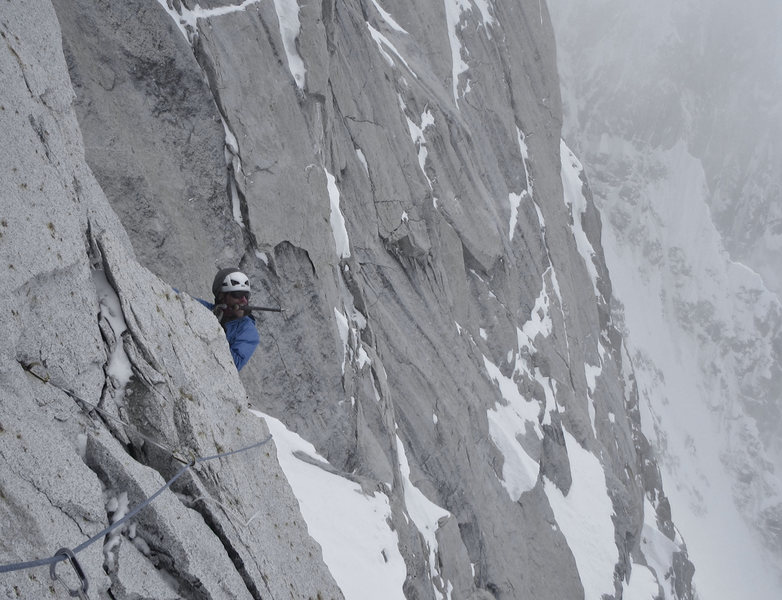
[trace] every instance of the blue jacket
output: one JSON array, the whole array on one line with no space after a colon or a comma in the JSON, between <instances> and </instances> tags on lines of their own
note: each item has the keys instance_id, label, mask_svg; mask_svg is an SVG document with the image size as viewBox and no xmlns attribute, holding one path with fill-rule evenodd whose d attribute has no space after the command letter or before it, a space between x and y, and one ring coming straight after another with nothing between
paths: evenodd
<instances>
[{"instance_id":1,"label":"blue jacket","mask_svg":"<svg viewBox=\"0 0 782 600\"><path fill-rule=\"evenodd\" d=\"M255 319L251 314L240 318L229 321L224 325L225 333L236 368L240 370L248 361L255 350L259 343L259 336L256 325ZM211 311L215 305L204 300L197 298L195 299Z\"/></svg>"}]
</instances>

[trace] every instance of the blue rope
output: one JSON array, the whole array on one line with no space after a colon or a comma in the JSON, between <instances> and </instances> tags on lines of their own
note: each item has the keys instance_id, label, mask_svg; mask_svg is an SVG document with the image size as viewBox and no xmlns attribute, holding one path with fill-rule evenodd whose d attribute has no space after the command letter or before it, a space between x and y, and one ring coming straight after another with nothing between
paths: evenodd
<instances>
[{"instance_id":1,"label":"blue rope","mask_svg":"<svg viewBox=\"0 0 782 600\"><path fill-rule=\"evenodd\" d=\"M266 438L266 439L249 446L236 450L226 452L219 454L199 458L195 459L195 463L200 463L226 457L243 452L262 446L268 443L272 438L271 434L270 436Z\"/></svg>"},{"instance_id":2,"label":"blue rope","mask_svg":"<svg viewBox=\"0 0 782 600\"><path fill-rule=\"evenodd\" d=\"M71 552L76 555L98 540L103 538L115 529L119 527L149 505L162 493L195 464L206 462L240 453L265 445L272 439L271 435L264 440L243 448L219 454L204 457L196 458L190 463L184 466L162 487L151 496L133 509L122 518L78 546ZM54 564L69 558L64 554L58 554L48 558L5 565L0 565L0 573L10 572Z\"/></svg>"}]
</instances>

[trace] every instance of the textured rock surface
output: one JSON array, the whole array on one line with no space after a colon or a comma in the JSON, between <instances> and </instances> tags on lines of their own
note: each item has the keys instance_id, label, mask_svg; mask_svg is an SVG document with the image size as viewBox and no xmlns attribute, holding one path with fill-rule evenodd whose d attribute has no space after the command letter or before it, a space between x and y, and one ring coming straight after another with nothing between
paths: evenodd
<instances>
[{"instance_id":1,"label":"textured rock surface","mask_svg":"<svg viewBox=\"0 0 782 600\"><path fill-rule=\"evenodd\" d=\"M3 8L2 71L11 76L2 93L2 130L10 141L3 149L2 231L3 272L2 415L0 419L2 554L3 564L50 556L64 544L73 547L102 530L109 522L104 500L125 491L132 507L151 495L181 466L170 454L136 434L138 430L182 456L206 456L246 446L269 436L261 421L248 413L246 393L237 377L222 331L208 312L190 298L180 296L136 261L129 239L86 164L56 18L52 6L16 3ZM129 558L143 571L157 568L167 579L147 582L154 598L165 581L180 597L207 598L281 596L338 598L342 597L319 558L320 551L308 534L270 445L231 458L197 465L142 513L133 527L146 552ZM104 573L100 539L78 555L96 597L132 598L138 591L138 572L120 568ZM41 570L2 575L3 593L11 597L36 598L68 595ZM119 353L129 357L134 378L128 387L115 361ZM105 296L108 285L122 310L113 315ZM84 401L103 409L88 416ZM206 369L210 376L202 383L192 376ZM117 426L116 417L133 424L133 429ZM59 565L60 575L68 575L68 566ZM248 521L260 510L265 518ZM299 563L298 555L314 557Z\"/></svg>"},{"instance_id":2,"label":"textured rock surface","mask_svg":"<svg viewBox=\"0 0 782 600\"><path fill-rule=\"evenodd\" d=\"M175 33L173 23L161 17L161 8L155 3L96 3L88 1L64 4L58 15L68 36L63 39L63 48L73 84L82 132L86 138L85 155L106 195L111 198L123 198L123 202L113 204L130 235L134 249L142 262L156 257L159 274L169 280L184 275L203 281L213 274L215 262L230 260L242 246L240 228L231 218L231 206L221 201L226 194L224 132L216 106L200 72L192 70L186 41Z\"/></svg>"},{"instance_id":3,"label":"textured rock surface","mask_svg":"<svg viewBox=\"0 0 782 600\"><path fill-rule=\"evenodd\" d=\"M377 3L355 0L300 3L296 44L291 46L272 2L204 2L138 2L55 2L57 18L48 6L15 8L4 21L3 71L11 73L2 130L18 138L20 150L2 159L20 172L4 178L2 260L17 263L13 281L2 290L3 325L14 333L3 340L3 491L36 469L16 462L23 452L22 426L54 431L46 443L69 449L56 459L72 462L70 497L46 507L63 533L8 543L37 521L21 502L3 501L3 562L50 554L65 533L96 532L107 523L100 490L142 498L179 468L168 453L110 419L84 413L64 389L97 404L170 448L202 457L263 439L264 424L246 413L247 400L311 442L338 472L387 492L407 576L403 589L407 598L580 598L587 584L579 553L558 524L548 495L566 496L578 478L566 444L571 439L603 472L594 485L607 492L615 517L606 541L615 551L603 592L618 598L633 565L646 563L640 544L645 497L655 505L659 528L674 536L658 472L640 431L631 374L623 364L621 340L608 319L610 285L600 249L600 218L589 201L581 212L562 198L559 96L553 36L541 2L452 3L399 2L389 16ZM185 597L340 598L270 448L193 468L135 527L149 551L134 553L123 538L106 577L96 556L83 557L95 587L119 597L177 591ZM261 345L238 379L218 325L202 307L169 286L206 297L215 265L238 264L251 275L259 302L284 304L287 313L261 317ZM440 520L438 560L429 563L426 539L409 515L404 490L407 481L450 515ZM680 539L674 571L655 573L670 597L689 598L689 566ZM4 588L33 599L43 586L23 576L2 579ZM124 560L165 573L140 592ZM50 477L28 492L42 504L60 488ZM128 382L111 367L120 347L133 371ZM101 276L117 297L121 315L110 313ZM502 439L501 423L515 419L525 426ZM85 461L79 460L75 439L87 434ZM50 176L52 190L26 180ZM66 267L51 269L58 251ZM196 530L204 553L191 544Z\"/></svg>"}]
</instances>

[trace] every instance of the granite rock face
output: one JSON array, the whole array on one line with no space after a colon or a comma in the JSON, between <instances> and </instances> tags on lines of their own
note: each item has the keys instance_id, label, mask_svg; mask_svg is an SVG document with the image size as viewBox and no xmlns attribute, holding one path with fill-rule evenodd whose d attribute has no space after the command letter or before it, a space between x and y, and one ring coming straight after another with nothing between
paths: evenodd
<instances>
[{"instance_id":1,"label":"granite rock face","mask_svg":"<svg viewBox=\"0 0 782 600\"><path fill-rule=\"evenodd\" d=\"M80 130L72 104L74 97L62 51L59 24L52 5L14 3L4 7L2 69L10 82L2 90L2 129L9 142L3 147L2 251L4 275L0 439L0 500L3 564L50 557L63 544L72 548L103 530L124 505L136 506L154 493L183 466L174 458L204 457L244 447L269 437L263 422L248 412L246 394L233 366L222 331L210 314L191 298L180 295L137 261L127 234L86 163ZM78 554L94 597L137 598L185 597L198 598L309 597L339 598L343 597L319 557L321 551L310 537L270 443L222 461L198 463L176 480L119 539L119 548L101 538ZM66 590L40 569L2 574L3 596L27 598L68 597ZM59 575L75 586L68 565L58 565ZM210 376L204 383L193 378L207 364ZM142 582L137 578L147 570L156 574ZM266 518L250 520L261 506ZM298 555L315 557L303 565L296 559Z\"/></svg>"},{"instance_id":2,"label":"granite rock face","mask_svg":"<svg viewBox=\"0 0 782 600\"><path fill-rule=\"evenodd\" d=\"M314 445L333 471L387 496L407 575L402 589L406 598L540 598L621 597L634 569L648 569L664 598L690 598L691 565L673 525L657 467L640 430L634 379L608 312L612 292L600 245L600 220L575 159L560 142L561 116L553 37L544 3L535 2L454 3L346 1L302 2L293 14L280 2L57 2L12 4L3 14L3 130L15 143L3 149L3 224L0 251L10 282L1 291L3 313L0 496L2 563L50 555L66 539L82 540L109 524L111 500L124 492L131 507L149 496L182 467L175 459L218 454L264 440L268 430L247 406L271 415ZM303 519L272 444L215 462L196 463L100 556L95 545L80 556L96 594L115 597L262 598L342 598L342 593ZM286 313L259 317L261 345L238 377L218 323L189 294L207 298L215 267L237 264L251 276L256 303L285 306ZM597 585L583 562L585 545L567 524L582 492L603 502L605 578ZM405 492L411 486L443 511L433 542L417 526ZM16 573L0 578L4 592L33 599L49 593L49 579ZM676 548L664 566L645 555L642 534L650 526Z\"/></svg>"}]
</instances>

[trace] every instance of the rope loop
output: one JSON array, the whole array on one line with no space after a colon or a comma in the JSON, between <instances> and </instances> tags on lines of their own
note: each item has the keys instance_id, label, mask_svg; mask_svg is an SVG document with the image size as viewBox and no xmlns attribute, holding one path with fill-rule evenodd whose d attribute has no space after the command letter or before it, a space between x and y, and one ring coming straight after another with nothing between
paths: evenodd
<instances>
[{"instance_id":1,"label":"rope loop","mask_svg":"<svg viewBox=\"0 0 782 600\"><path fill-rule=\"evenodd\" d=\"M60 581L67 590L71 597L77 597L83 600L88 598L87 593L89 585L88 579L84 572L73 551L66 547L62 547L56 552L53 558L56 559L50 565L50 576L53 581ZM67 560L73 569L79 580L79 587L71 589L65 582L57 577L56 570L57 563L61 560ZM65 558L59 559L60 555Z\"/></svg>"}]
</instances>

